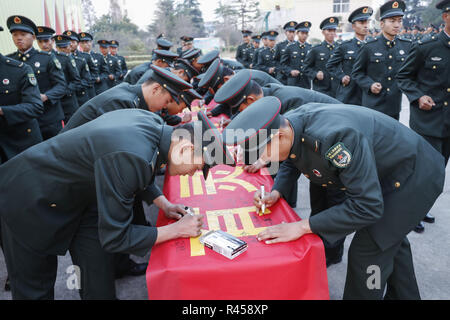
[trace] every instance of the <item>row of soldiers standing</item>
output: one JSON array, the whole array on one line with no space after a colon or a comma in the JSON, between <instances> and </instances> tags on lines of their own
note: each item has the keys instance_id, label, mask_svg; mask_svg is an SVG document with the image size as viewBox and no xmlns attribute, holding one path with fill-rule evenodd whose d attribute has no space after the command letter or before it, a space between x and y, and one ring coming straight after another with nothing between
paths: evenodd
<instances>
[{"instance_id":1,"label":"row of soldiers standing","mask_svg":"<svg viewBox=\"0 0 450 320\"><path fill-rule=\"evenodd\" d=\"M348 20L351 24L355 34L354 38L339 43L335 41L339 21L338 17L328 17L319 25L325 40L313 47L306 41L311 23L306 21L300 23L290 21L284 25L286 40L275 45L275 39L279 33L273 30L265 32L260 36L253 36L250 44L251 31L243 30L244 43L238 47L236 59L247 67L264 71L275 77L284 84L311 89L324 93L346 104L361 105L379 111L399 120L403 93L407 96L411 104L410 127L421 135L443 155L447 163L450 155L450 112L448 108L450 93L449 60L450 37L448 27L448 4L442 0L438 5L443 13L444 25L439 29L410 36L403 28L402 22L406 6L403 1L389 1L380 7L381 33L375 37L369 37L369 20L373 13L373 9L366 6L357 9L350 14ZM424 226L422 222L415 228L415 232L424 232ZM434 217L428 215L425 221L434 221ZM260 37L264 43L264 47L259 47ZM296 33L299 41L294 41Z\"/></svg>"},{"instance_id":2,"label":"row of soldiers standing","mask_svg":"<svg viewBox=\"0 0 450 320\"><path fill-rule=\"evenodd\" d=\"M31 119L25 124L29 138L27 142L20 141L18 146L6 154L1 154L2 162L4 162L27 147L41 140L46 140L58 134L61 129L79 107L97 95L109 89L122 82L128 70L124 58L116 54L119 43L115 40L110 41L104 40L98 41L101 53L92 52L93 42L93 37L85 32L77 33L68 29L62 34L57 35L53 29L43 26L36 26L32 20L22 16L10 16L7 21L7 25L12 35L12 39L18 50L6 56L6 62L10 63L10 58L22 63L19 67L26 65L30 67L28 74L33 75L32 80L38 88L43 106L43 113L36 119ZM4 84L11 86L17 75L11 74L3 74ZM36 50L33 45L35 39L41 50Z\"/></svg>"}]
</instances>

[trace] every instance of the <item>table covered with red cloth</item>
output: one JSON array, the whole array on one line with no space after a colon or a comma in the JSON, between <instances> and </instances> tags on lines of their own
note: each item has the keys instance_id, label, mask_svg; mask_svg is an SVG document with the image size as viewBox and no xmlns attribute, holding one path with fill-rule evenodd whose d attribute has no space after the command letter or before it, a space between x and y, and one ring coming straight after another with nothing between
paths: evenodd
<instances>
[{"instance_id":1,"label":"table covered with red cloth","mask_svg":"<svg viewBox=\"0 0 450 320\"><path fill-rule=\"evenodd\" d=\"M248 249L241 255L231 260L203 246L197 238L173 240L153 246L146 276L149 300L268 300L329 299L329 293L324 251L322 242L318 236L311 234L291 242L268 245L257 240L256 235L268 226L301 220L297 214L283 199L269 209L271 214L259 216L253 203L253 194L263 184L266 190L272 190L273 180L265 169L255 174L246 173L241 165L235 167L220 165L211 169L206 182L200 170L193 176L170 176L166 174L163 192L170 202L192 207L196 213L204 216L204 234L210 230L220 229L240 238L248 243ZM167 219L160 210L156 226L162 226L175 221ZM212 121L220 122L220 116Z\"/></svg>"}]
</instances>

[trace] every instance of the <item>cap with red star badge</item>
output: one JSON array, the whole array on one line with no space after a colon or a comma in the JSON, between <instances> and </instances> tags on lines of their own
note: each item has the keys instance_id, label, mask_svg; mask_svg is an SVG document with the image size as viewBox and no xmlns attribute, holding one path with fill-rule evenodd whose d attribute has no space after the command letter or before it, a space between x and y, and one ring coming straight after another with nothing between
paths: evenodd
<instances>
[{"instance_id":1,"label":"cap with red star badge","mask_svg":"<svg viewBox=\"0 0 450 320\"><path fill-rule=\"evenodd\" d=\"M308 21L303 21L305 22L300 22L300 23L296 25L296 30L300 32L309 32L312 24Z\"/></svg>"},{"instance_id":2,"label":"cap with red star badge","mask_svg":"<svg viewBox=\"0 0 450 320\"><path fill-rule=\"evenodd\" d=\"M286 23L283 27L284 30L287 31L293 31L297 30L295 28L297 24L297 22L295 21L290 21Z\"/></svg>"},{"instance_id":3,"label":"cap with red star badge","mask_svg":"<svg viewBox=\"0 0 450 320\"><path fill-rule=\"evenodd\" d=\"M404 12L406 8L406 6L404 2L400 0L396 1L389 1L384 4L380 7L380 20L382 20L386 18L398 16L404 16Z\"/></svg>"},{"instance_id":4,"label":"cap with red star badge","mask_svg":"<svg viewBox=\"0 0 450 320\"><path fill-rule=\"evenodd\" d=\"M333 29L337 29L339 24L339 19L336 17L328 17L321 22L320 27L321 30Z\"/></svg>"},{"instance_id":5,"label":"cap with red star badge","mask_svg":"<svg viewBox=\"0 0 450 320\"><path fill-rule=\"evenodd\" d=\"M373 9L367 6L363 6L365 7L361 7L353 11L349 16L348 20L350 23L354 23L356 21L365 21L369 19L373 13Z\"/></svg>"},{"instance_id":6,"label":"cap with red star badge","mask_svg":"<svg viewBox=\"0 0 450 320\"><path fill-rule=\"evenodd\" d=\"M76 41L79 42L79 37L78 33L74 32L76 31L69 30L67 30L62 34L68 36L72 41Z\"/></svg>"},{"instance_id":7,"label":"cap with red star badge","mask_svg":"<svg viewBox=\"0 0 450 320\"><path fill-rule=\"evenodd\" d=\"M16 30L20 31L24 31L32 34L35 35L38 33L37 27L32 20L29 19L23 16L10 16L7 20L7 26L10 32L16 31Z\"/></svg>"},{"instance_id":8,"label":"cap with red star badge","mask_svg":"<svg viewBox=\"0 0 450 320\"><path fill-rule=\"evenodd\" d=\"M51 28L44 26L38 26L37 29L38 33L36 34L36 38L39 40L46 40L51 39L54 34L55 34L55 30Z\"/></svg>"}]
</instances>

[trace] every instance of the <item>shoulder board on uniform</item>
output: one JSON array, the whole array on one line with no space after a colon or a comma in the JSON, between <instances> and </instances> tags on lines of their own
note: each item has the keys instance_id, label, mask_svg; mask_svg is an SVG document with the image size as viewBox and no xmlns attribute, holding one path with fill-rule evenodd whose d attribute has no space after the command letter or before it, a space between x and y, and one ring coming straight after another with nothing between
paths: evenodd
<instances>
[{"instance_id":1,"label":"shoulder board on uniform","mask_svg":"<svg viewBox=\"0 0 450 320\"><path fill-rule=\"evenodd\" d=\"M23 67L24 65L24 63L8 57L8 58L5 59L5 62L9 65L16 67Z\"/></svg>"},{"instance_id":2,"label":"shoulder board on uniform","mask_svg":"<svg viewBox=\"0 0 450 320\"><path fill-rule=\"evenodd\" d=\"M47 55L47 56L52 54L52 52L50 52L39 50L38 53L43 55Z\"/></svg>"},{"instance_id":3,"label":"shoulder board on uniform","mask_svg":"<svg viewBox=\"0 0 450 320\"><path fill-rule=\"evenodd\" d=\"M401 41L410 42L411 44L412 40L410 39L405 38L399 37L401 38L396 38Z\"/></svg>"},{"instance_id":4,"label":"shoulder board on uniform","mask_svg":"<svg viewBox=\"0 0 450 320\"><path fill-rule=\"evenodd\" d=\"M438 37L436 36L431 36L433 37L429 37L422 40L418 40L417 43L420 45L425 44L438 40Z\"/></svg>"},{"instance_id":5,"label":"shoulder board on uniform","mask_svg":"<svg viewBox=\"0 0 450 320\"><path fill-rule=\"evenodd\" d=\"M318 43L320 44L313 45L312 48L314 48L322 46L322 43Z\"/></svg>"},{"instance_id":6,"label":"shoulder board on uniform","mask_svg":"<svg viewBox=\"0 0 450 320\"><path fill-rule=\"evenodd\" d=\"M372 43L377 41L378 39L378 37L374 37L376 38L372 38L366 41L366 44Z\"/></svg>"}]
</instances>

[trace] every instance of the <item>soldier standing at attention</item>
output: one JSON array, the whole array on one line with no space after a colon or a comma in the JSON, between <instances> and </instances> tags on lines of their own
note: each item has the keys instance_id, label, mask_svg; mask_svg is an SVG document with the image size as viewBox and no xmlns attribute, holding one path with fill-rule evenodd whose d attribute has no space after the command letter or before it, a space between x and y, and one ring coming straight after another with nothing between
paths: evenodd
<instances>
[{"instance_id":1,"label":"soldier standing at attention","mask_svg":"<svg viewBox=\"0 0 450 320\"><path fill-rule=\"evenodd\" d=\"M336 31L339 21L337 17L329 17L322 21L320 28L325 38L323 42L313 47L308 54L305 61L305 70L311 81L313 81L313 89L326 94L332 97L335 97L338 81L327 71L326 64L332 54L335 46L334 40L336 35Z\"/></svg>"},{"instance_id":2,"label":"soldier standing at attention","mask_svg":"<svg viewBox=\"0 0 450 320\"><path fill-rule=\"evenodd\" d=\"M326 66L330 74L340 81L336 94L336 98L343 103L348 104L361 105L362 95L361 89L351 77L351 74L356 56L360 48L365 42L368 31L368 21L373 12L372 8L366 6L357 9L350 14L348 20L351 24L356 36L353 39L345 41L334 50L333 55L328 61Z\"/></svg>"},{"instance_id":3,"label":"soldier standing at attention","mask_svg":"<svg viewBox=\"0 0 450 320\"><path fill-rule=\"evenodd\" d=\"M278 35L277 31L272 30L266 33L267 42L267 46L258 53L258 61L256 69L263 71L274 77L275 79L280 68L277 63L274 59L275 55L275 48L276 38Z\"/></svg>"},{"instance_id":4,"label":"soldier standing at attention","mask_svg":"<svg viewBox=\"0 0 450 320\"><path fill-rule=\"evenodd\" d=\"M248 30L242 30L243 42L243 43L238 46L235 57L237 61L241 63L245 68L249 68L249 67L251 63L252 62L247 60L247 50L251 49L251 42L250 44L252 31Z\"/></svg>"},{"instance_id":5,"label":"soldier standing at attention","mask_svg":"<svg viewBox=\"0 0 450 320\"><path fill-rule=\"evenodd\" d=\"M94 61L97 65L99 70L99 74L100 82L96 82L95 88L96 92L97 96L98 95L105 91L109 89L107 82L108 81L110 76L110 72L108 64L106 62L102 53L92 52L92 55L94 59ZM107 42L106 40L102 40L104 43L101 45L107 46ZM100 42L99 44L99 48L101 48Z\"/></svg>"},{"instance_id":6,"label":"soldier standing at attention","mask_svg":"<svg viewBox=\"0 0 450 320\"><path fill-rule=\"evenodd\" d=\"M308 89L311 89L311 82L307 76L304 69L304 62L308 53L312 46L306 41L308 37L311 24L309 21L305 21L296 25L297 35L298 41L288 45L281 59L281 64L285 74L288 75L287 81L287 85L292 86L296 86Z\"/></svg>"},{"instance_id":7,"label":"soldier standing at attention","mask_svg":"<svg viewBox=\"0 0 450 320\"><path fill-rule=\"evenodd\" d=\"M110 40L109 42L110 44L108 48L109 56L110 60L114 61L113 62L113 66L115 78L115 85L119 84L120 83L123 76L122 63L118 56L117 57L117 52L119 44L116 40ZM114 50L115 54L114 56L113 52Z\"/></svg>"},{"instance_id":8,"label":"soldier standing at attention","mask_svg":"<svg viewBox=\"0 0 450 320\"><path fill-rule=\"evenodd\" d=\"M18 51L9 55L10 58L23 62L31 67L35 75L40 93L41 99L44 105L44 114L38 118L41 133L44 140L48 139L58 134L62 127L62 122L64 115L60 102L66 93L66 83L61 65L52 52L40 51L33 49L33 43L38 31L36 25L28 18L21 16L12 16L8 18L7 24L12 36L14 43L18 49Z\"/></svg>"},{"instance_id":9,"label":"soldier standing at attention","mask_svg":"<svg viewBox=\"0 0 450 320\"><path fill-rule=\"evenodd\" d=\"M404 2L400 0L398 1L390 1L381 6L380 13L382 35L370 40L360 49L355 62L352 73L352 77L362 89L362 105L386 114L398 120L401 108L402 93L398 87L395 77L400 67L403 63L410 49L412 41L397 37L402 28L402 21L404 13L406 7Z\"/></svg>"},{"instance_id":10,"label":"soldier standing at attention","mask_svg":"<svg viewBox=\"0 0 450 320\"><path fill-rule=\"evenodd\" d=\"M97 63L94 62L94 59L91 53L92 47L92 42L93 38L91 34L84 32L79 33L80 39L80 47L83 51L76 51L77 55L85 59L88 65L89 70L91 75L90 84L88 89L89 99L93 99L96 95L95 88L95 84L101 81L99 75L99 71Z\"/></svg>"},{"instance_id":11,"label":"soldier standing at attention","mask_svg":"<svg viewBox=\"0 0 450 320\"><path fill-rule=\"evenodd\" d=\"M108 70L108 76L106 80L106 85L107 89L111 88L115 85L115 81L116 77L115 73L117 70L115 65L112 59L109 58L109 50L110 42L106 40L100 40L97 42L99 45L99 49L101 53L101 56Z\"/></svg>"},{"instance_id":12,"label":"soldier standing at attention","mask_svg":"<svg viewBox=\"0 0 450 320\"><path fill-rule=\"evenodd\" d=\"M284 53L288 45L293 44L295 40L295 34L297 22L295 21L288 21L283 27L284 31L285 29L286 40L283 41L276 44L275 49L275 61L277 62L280 71L277 74L277 80L278 80L285 85L287 84L287 76L284 71L281 67L281 60Z\"/></svg>"},{"instance_id":13,"label":"soldier standing at attention","mask_svg":"<svg viewBox=\"0 0 450 320\"><path fill-rule=\"evenodd\" d=\"M125 57L118 55L118 52L119 42L115 40L111 40L110 52L112 56L117 58L121 70L121 74L116 82L120 83L124 81L123 80L127 74L128 70L126 62Z\"/></svg>"},{"instance_id":14,"label":"soldier standing at attention","mask_svg":"<svg viewBox=\"0 0 450 320\"><path fill-rule=\"evenodd\" d=\"M261 35L254 35L256 36L252 36L252 46L247 52L247 59L250 63L249 69L253 68L253 63L256 52L259 48L260 47Z\"/></svg>"},{"instance_id":15,"label":"soldier standing at attention","mask_svg":"<svg viewBox=\"0 0 450 320\"><path fill-rule=\"evenodd\" d=\"M68 123L71 117L77 110L79 106L76 94L77 92L83 89L80 76L77 67L76 63L71 53L71 40L69 36L61 35L55 35L53 38L56 44L57 50L55 53L56 58L58 59L61 65L64 72L65 77L67 85L66 95L61 99L61 103L64 111L64 123Z\"/></svg>"},{"instance_id":16,"label":"soldier standing at attention","mask_svg":"<svg viewBox=\"0 0 450 320\"><path fill-rule=\"evenodd\" d=\"M69 30L62 34L70 37L71 41L70 49L71 55L75 61L79 75L80 75L81 87L76 93L78 104L80 106L82 105L90 99L89 96L88 90L90 86L91 76L89 68L86 60L78 54L79 37L78 33L73 31Z\"/></svg>"},{"instance_id":17,"label":"soldier standing at attention","mask_svg":"<svg viewBox=\"0 0 450 320\"><path fill-rule=\"evenodd\" d=\"M414 45L397 75L398 86L410 101L410 127L424 138L439 152L444 156L446 166L450 156L450 112L449 108L450 98L450 0L442 0L435 6L442 11L442 17L446 25L445 29L438 34L430 37L426 40L420 40ZM423 222L433 223L436 219L428 213ZM424 226L421 221L414 230L419 233L424 231Z\"/></svg>"}]
</instances>

